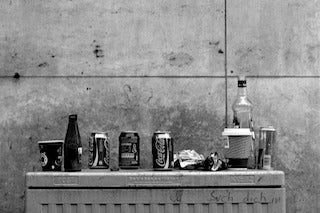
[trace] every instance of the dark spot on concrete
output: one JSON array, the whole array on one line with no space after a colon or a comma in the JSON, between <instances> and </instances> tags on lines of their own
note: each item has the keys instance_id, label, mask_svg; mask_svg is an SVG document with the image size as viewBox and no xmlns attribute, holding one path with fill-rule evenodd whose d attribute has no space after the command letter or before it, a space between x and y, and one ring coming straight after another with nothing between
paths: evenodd
<instances>
[{"instance_id":1,"label":"dark spot on concrete","mask_svg":"<svg viewBox=\"0 0 320 213\"><path fill-rule=\"evenodd\" d=\"M177 57L173 56L168 59L172 61L176 60L176 58Z\"/></svg>"},{"instance_id":2,"label":"dark spot on concrete","mask_svg":"<svg viewBox=\"0 0 320 213\"><path fill-rule=\"evenodd\" d=\"M96 58L100 58L104 57L103 51L100 45L95 45L95 48L93 52L96 57Z\"/></svg>"},{"instance_id":3,"label":"dark spot on concrete","mask_svg":"<svg viewBox=\"0 0 320 213\"><path fill-rule=\"evenodd\" d=\"M235 72L232 70L229 72L232 74Z\"/></svg>"},{"instance_id":4,"label":"dark spot on concrete","mask_svg":"<svg viewBox=\"0 0 320 213\"><path fill-rule=\"evenodd\" d=\"M125 83L124 88L125 90L129 92L132 92L132 89L130 85L126 84Z\"/></svg>"},{"instance_id":5,"label":"dark spot on concrete","mask_svg":"<svg viewBox=\"0 0 320 213\"><path fill-rule=\"evenodd\" d=\"M87 91L92 89L89 87L86 88Z\"/></svg>"},{"instance_id":6,"label":"dark spot on concrete","mask_svg":"<svg viewBox=\"0 0 320 213\"><path fill-rule=\"evenodd\" d=\"M21 195L20 198L21 199L23 200L25 197L25 191L24 194Z\"/></svg>"},{"instance_id":7,"label":"dark spot on concrete","mask_svg":"<svg viewBox=\"0 0 320 213\"><path fill-rule=\"evenodd\" d=\"M218 52L219 54L223 54L225 52L221 49L219 49Z\"/></svg>"},{"instance_id":8,"label":"dark spot on concrete","mask_svg":"<svg viewBox=\"0 0 320 213\"><path fill-rule=\"evenodd\" d=\"M85 74L83 73L85 72L81 72L81 75Z\"/></svg>"},{"instance_id":9,"label":"dark spot on concrete","mask_svg":"<svg viewBox=\"0 0 320 213\"><path fill-rule=\"evenodd\" d=\"M216 42L211 41L210 40L209 45L215 45L216 46L220 44L220 41L216 41Z\"/></svg>"},{"instance_id":10,"label":"dark spot on concrete","mask_svg":"<svg viewBox=\"0 0 320 213\"><path fill-rule=\"evenodd\" d=\"M151 93L146 102L147 103L149 103L153 97L153 91L151 89L150 93Z\"/></svg>"},{"instance_id":11,"label":"dark spot on concrete","mask_svg":"<svg viewBox=\"0 0 320 213\"><path fill-rule=\"evenodd\" d=\"M309 62L314 63L315 62L315 58L313 56L309 56L308 58Z\"/></svg>"},{"instance_id":12,"label":"dark spot on concrete","mask_svg":"<svg viewBox=\"0 0 320 213\"><path fill-rule=\"evenodd\" d=\"M194 58L190 55L188 53L182 52L176 53L172 52L168 54L164 54L164 56L163 56L168 63L172 66L182 67L183 66L187 66L191 64L194 60Z\"/></svg>"},{"instance_id":13,"label":"dark spot on concrete","mask_svg":"<svg viewBox=\"0 0 320 213\"><path fill-rule=\"evenodd\" d=\"M38 67L43 68L48 66L50 65L46 62L39 64Z\"/></svg>"},{"instance_id":14,"label":"dark spot on concrete","mask_svg":"<svg viewBox=\"0 0 320 213\"><path fill-rule=\"evenodd\" d=\"M55 55L50 56L53 58L55 58Z\"/></svg>"},{"instance_id":15,"label":"dark spot on concrete","mask_svg":"<svg viewBox=\"0 0 320 213\"><path fill-rule=\"evenodd\" d=\"M16 72L13 77L13 78L18 80L21 76L20 75L20 74Z\"/></svg>"},{"instance_id":16,"label":"dark spot on concrete","mask_svg":"<svg viewBox=\"0 0 320 213\"><path fill-rule=\"evenodd\" d=\"M118 14L123 13L129 13L127 14L135 12L129 8L123 7L119 7L117 10L111 11L111 14L116 14L120 13Z\"/></svg>"},{"instance_id":17,"label":"dark spot on concrete","mask_svg":"<svg viewBox=\"0 0 320 213\"><path fill-rule=\"evenodd\" d=\"M19 53L15 53L11 56L13 60L15 58L16 58L18 54Z\"/></svg>"}]
</instances>

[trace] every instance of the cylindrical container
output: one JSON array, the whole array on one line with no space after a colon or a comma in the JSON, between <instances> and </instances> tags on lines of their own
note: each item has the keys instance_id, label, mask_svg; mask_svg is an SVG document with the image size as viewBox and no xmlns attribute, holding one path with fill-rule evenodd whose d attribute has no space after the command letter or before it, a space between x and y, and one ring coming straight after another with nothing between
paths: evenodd
<instances>
[{"instance_id":1,"label":"cylindrical container","mask_svg":"<svg viewBox=\"0 0 320 213\"><path fill-rule=\"evenodd\" d=\"M40 160L43 172L44 171L61 171L62 161L62 157L63 157L62 153L62 149L64 141L62 140L49 140L47 141L39 141L38 143L40 151Z\"/></svg>"},{"instance_id":2,"label":"cylindrical container","mask_svg":"<svg viewBox=\"0 0 320 213\"><path fill-rule=\"evenodd\" d=\"M139 147L140 142L140 138L137 132L135 131L125 131L121 133L119 137L119 167L123 169L135 169L139 168L140 164L140 145Z\"/></svg>"},{"instance_id":3,"label":"cylindrical container","mask_svg":"<svg viewBox=\"0 0 320 213\"><path fill-rule=\"evenodd\" d=\"M239 169L243 170L247 169L248 165L248 159L250 155L250 153L252 149L252 133L249 128L226 128L222 134L225 138L227 142L227 144L225 147L225 155L228 160L228 169L233 169L237 170Z\"/></svg>"},{"instance_id":4,"label":"cylindrical container","mask_svg":"<svg viewBox=\"0 0 320 213\"><path fill-rule=\"evenodd\" d=\"M259 149L258 164L258 168L267 170L274 169L275 167L276 146L276 130L271 126L267 127L261 127L259 133Z\"/></svg>"},{"instance_id":5,"label":"cylindrical container","mask_svg":"<svg viewBox=\"0 0 320 213\"><path fill-rule=\"evenodd\" d=\"M105 132L92 132L90 137L89 138L89 168L93 169L97 168L108 169L110 164L109 165L110 159L110 140L107 133Z\"/></svg>"},{"instance_id":6,"label":"cylindrical container","mask_svg":"<svg viewBox=\"0 0 320 213\"><path fill-rule=\"evenodd\" d=\"M164 131L157 131L153 134L152 141L152 146L153 164L153 168L156 170L171 170L173 167L173 140L171 136L170 137L170 132Z\"/></svg>"},{"instance_id":7,"label":"cylindrical container","mask_svg":"<svg viewBox=\"0 0 320 213\"><path fill-rule=\"evenodd\" d=\"M69 116L69 121L66 135L64 143L64 168L66 172L70 172L81 171L82 167L82 146L80 134L77 121L77 116L78 115L74 114Z\"/></svg>"}]
</instances>

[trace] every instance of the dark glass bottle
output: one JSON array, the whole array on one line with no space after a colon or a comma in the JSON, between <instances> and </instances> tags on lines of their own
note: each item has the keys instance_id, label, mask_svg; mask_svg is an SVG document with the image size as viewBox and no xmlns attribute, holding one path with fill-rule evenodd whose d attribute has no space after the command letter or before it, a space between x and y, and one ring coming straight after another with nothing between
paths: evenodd
<instances>
[{"instance_id":1,"label":"dark glass bottle","mask_svg":"<svg viewBox=\"0 0 320 213\"><path fill-rule=\"evenodd\" d=\"M76 171L81 171L82 164L81 163L82 147L80 135L77 122L77 116L78 115L74 114L73 115L69 115L69 120L64 146L64 165L65 171L69 172Z\"/></svg>"}]
</instances>

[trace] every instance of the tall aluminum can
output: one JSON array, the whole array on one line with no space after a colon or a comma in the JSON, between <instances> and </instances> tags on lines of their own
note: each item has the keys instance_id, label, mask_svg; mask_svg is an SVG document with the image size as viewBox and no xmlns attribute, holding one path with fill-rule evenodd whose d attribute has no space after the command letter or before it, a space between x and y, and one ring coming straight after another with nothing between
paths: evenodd
<instances>
[{"instance_id":1,"label":"tall aluminum can","mask_svg":"<svg viewBox=\"0 0 320 213\"><path fill-rule=\"evenodd\" d=\"M108 169L110 164L110 140L107 133L105 132L92 132L89 138L89 168L93 169L98 168Z\"/></svg>"},{"instance_id":2,"label":"tall aluminum can","mask_svg":"<svg viewBox=\"0 0 320 213\"><path fill-rule=\"evenodd\" d=\"M119 137L119 167L123 169L135 169L139 168L140 164L140 138L137 132L135 131L125 131L121 133Z\"/></svg>"},{"instance_id":3,"label":"tall aluminum can","mask_svg":"<svg viewBox=\"0 0 320 213\"><path fill-rule=\"evenodd\" d=\"M276 130L271 126L267 127L261 127L259 133L259 143L258 164L258 168L267 170L274 169L275 167L275 161L277 148L276 139Z\"/></svg>"},{"instance_id":4,"label":"tall aluminum can","mask_svg":"<svg viewBox=\"0 0 320 213\"><path fill-rule=\"evenodd\" d=\"M173 167L173 140L171 136L170 137L170 132L166 131L157 131L153 134L152 141L152 146L153 164L153 168L156 170L171 170Z\"/></svg>"}]
</instances>

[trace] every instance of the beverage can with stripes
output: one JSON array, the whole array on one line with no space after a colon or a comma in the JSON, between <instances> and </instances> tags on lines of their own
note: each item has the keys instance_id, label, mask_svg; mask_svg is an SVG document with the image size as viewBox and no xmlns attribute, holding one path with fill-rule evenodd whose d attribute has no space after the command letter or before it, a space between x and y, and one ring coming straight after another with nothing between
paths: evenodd
<instances>
[{"instance_id":1,"label":"beverage can with stripes","mask_svg":"<svg viewBox=\"0 0 320 213\"><path fill-rule=\"evenodd\" d=\"M173 140L171 136L170 137L170 132L166 131L157 131L153 134L152 141L152 146L153 164L153 168L156 170L171 170L173 167Z\"/></svg>"},{"instance_id":2,"label":"beverage can with stripes","mask_svg":"<svg viewBox=\"0 0 320 213\"><path fill-rule=\"evenodd\" d=\"M107 169L109 168L110 160L110 140L107 133L105 132L92 132L89 138L89 168L94 169L96 168Z\"/></svg>"}]
</instances>

